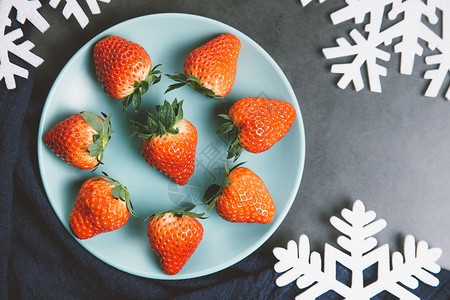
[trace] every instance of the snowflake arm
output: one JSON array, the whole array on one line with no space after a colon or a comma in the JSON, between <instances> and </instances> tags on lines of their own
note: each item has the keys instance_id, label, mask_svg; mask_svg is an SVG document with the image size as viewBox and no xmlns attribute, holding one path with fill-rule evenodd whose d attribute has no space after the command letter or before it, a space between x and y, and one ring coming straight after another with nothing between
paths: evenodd
<instances>
[{"instance_id":1,"label":"snowflake arm","mask_svg":"<svg viewBox=\"0 0 450 300\"><path fill-rule=\"evenodd\" d=\"M30 51L34 46L34 44L28 40L20 44L16 45L14 42L23 36L23 33L21 29L16 29L3 36L0 36L0 45L2 45L2 48L0 48L0 82L4 77L6 85L8 89L14 89L16 86L14 78L14 74L23 78L28 78L28 70L14 64L10 61L8 54L10 52L14 54L25 61L29 63L35 67L39 66L43 61L42 59L34 54Z\"/></svg>"},{"instance_id":2,"label":"snowflake arm","mask_svg":"<svg viewBox=\"0 0 450 300\"><path fill-rule=\"evenodd\" d=\"M67 20L72 14L83 29L88 24L89 20L86 14L79 4L77 0L63 0L66 2L63 9L63 15ZM99 6L97 2L101 2L108 3L111 1L109 0L86 0L87 5L88 3L89 8L93 14L99 14L100 10ZM60 4L61 0L50 0L49 3L51 7L56 8Z\"/></svg>"},{"instance_id":3,"label":"snowflake arm","mask_svg":"<svg viewBox=\"0 0 450 300\"><path fill-rule=\"evenodd\" d=\"M334 25L353 19L354 19L355 23L359 24L363 22L367 14L371 13L375 11L380 10L384 11L385 6L394 3L403 1L401 0L379 0L375 1L369 0L346 0L347 6L331 14L331 19Z\"/></svg>"},{"instance_id":4,"label":"snowflake arm","mask_svg":"<svg viewBox=\"0 0 450 300\"><path fill-rule=\"evenodd\" d=\"M320 254L316 252L311 253L309 240L306 235L301 235L299 240L298 247L296 241L289 241L286 249L279 247L274 248L273 251L274 256L280 261L275 264L274 268L277 273L286 272L277 278L276 283L279 286L284 286L298 279L297 284L301 289L309 286L316 281L316 277L323 277L323 272L321 271L322 265Z\"/></svg>"},{"instance_id":5,"label":"snowflake arm","mask_svg":"<svg viewBox=\"0 0 450 300\"><path fill-rule=\"evenodd\" d=\"M338 47L324 48L323 53L327 59L357 55L351 63L334 64L331 69L331 73L336 73L343 74L337 85L342 89L345 89L352 81L356 91L361 90L364 86L363 78L361 73L361 69L364 63L367 65L370 90L377 92L381 92L381 85L380 76L387 76L387 69L383 66L377 64L377 59L388 61L390 60L390 54L383 50L377 48L378 42L374 41L369 37L367 40L358 30L354 29L349 33L355 44L351 44L344 38L337 39Z\"/></svg>"},{"instance_id":6,"label":"snowflake arm","mask_svg":"<svg viewBox=\"0 0 450 300\"><path fill-rule=\"evenodd\" d=\"M436 0L426 0L426 3L420 0L410 0L405 2L399 1L394 2L391 10L388 14L389 19L392 20L396 19L400 14L405 13L409 14L414 13L425 16L431 24L436 24L439 20L437 16L436 11L437 5ZM415 19L418 15L412 14L412 18Z\"/></svg>"},{"instance_id":7,"label":"snowflake arm","mask_svg":"<svg viewBox=\"0 0 450 300\"><path fill-rule=\"evenodd\" d=\"M425 71L424 79L432 79L424 95L430 97L435 97L438 95L439 91L442 86L445 79L448 75L450 71L450 2L446 0L438 0L435 4L442 12L442 38L436 46L441 53L439 54L429 56L425 58L426 65L438 64L439 65L437 69ZM447 100L450 100L450 88L449 86L445 96Z\"/></svg>"},{"instance_id":8,"label":"snowflake arm","mask_svg":"<svg viewBox=\"0 0 450 300\"><path fill-rule=\"evenodd\" d=\"M313 1L314 0L300 0L301 3L303 7L304 7ZM326 1L327 0L318 0L320 4L321 3L322 3Z\"/></svg>"},{"instance_id":9,"label":"snowflake arm","mask_svg":"<svg viewBox=\"0 0 450 300\"><path fill-rule=\"evenodd\" d=\"M365 288L365 294L370 297L375 295L384 290L401 299L420 299L403 287L397 283L401 283L411 289L417 289L419 280L431 286L438 286L439 280L430 273L439 273L440 268L436 261L442 255L442 250L438 248L429 249L427 243L423 241L419 242L416 250L415 238L411 235L407 235L404 244L404 256L399 252L394 252L392 256L392 270L389 269L389 264L380 264L379 271L378 280Z\"/></svg>"},{"instance_id":10,"label":"snowflake arm","mask_svg":"<svg viewBox=\"0 0 450 300\"><path fill-rule=\"evenodd\" d=\"M354 203L352 210L347 209L343 209L341 213L343 220L336 217L331 217L330 222L336 229L345 235L338 238L337 242L341 247L350 253L350 256L333 248L328 251L332 253L327 255L330 259L326 260L326 265L330 265L335 266L338 261L353 272L351 287L352 291L336 291L348 299L352 299L352 293L363 295L364 293L363 271L368 267L375 263L380 253L387 251L382 247L366 255L365 253L375 248L377 242L373 235L383 230L386 226L386 221L382 219L375 221L376 215L373 211L366 211L362 202L358 200ZM335 273L335 269L329 272Z\"/></svg>"},{"instance_id":11,"label":"snowflake arm","mask_svg":"<svg viewBox=\"0 0 450 300\"><path fill-rule=\"evenodd\" d=\"M385 45L391 44L393 39L402 35L402 40L394 46L395 53L400 53L401 57L401 63L400 74L411 75L413 70L415 57L423 55L423 49L419 43L419 38L428 42L428 47L433 50L439 42L439 37L427 26L422 21L422 16L427 17L430 22L435 24L438 20L436 13L436 6L432 0L428 0L429 4L426 4L420 0L411 0L399 3L392 8L388 15L392 21L400 14L404 13L404 18L399 22L382 32Z\"/></svg>"},{"instance_id":12,"label":"snowflake arm","mask_svg":"<svg viewBox=\"0 0 450 300\"><path fill-rule=\"evenodd\" d=\"M0 3L0 33L1 35L5 34L6 27L11 26L11 21L9 18L9 13L13 7L17 10L17 15L16 20L23 24L28 20L37 28L42 32L46 31L49 27L48 22L39 14L37 10L41 7L41 3L37 0L30 1L26 0L2 0Z\"/></svg>"},{"instance_id":13,"label":"snowflake arm","mask_svg":"<svg viewBox=\"0 0 450 300\"><path fill-rule=\"evenodd\" d=\"M341 214L346 222L336 217L331 217L330 222L337 230L346 235L347 236L340 236L337 241L341 247L351 253L351 257L360 257L365 253L373 249L377 244L376 239L372 237L372 236L381 231L386 227L386 220L380 219L374 222L376 215L373 211L367 211L366 213L364 206L361 201L356 201L353 207L353 210L345 209L342 210Z\"/></svg>"},{"instance_id":14,"label":"snowflake arm","mask_svg":"<svg viewBox=\"0 0 450 300\"><path fill-rule=\"evenodd\" d=\"M86 0L87 3L89 7L91 12L94 14L99 14L101 13L100 8L97 2L110 3L110 0Z\"/></svg>"},{"instance_id":15,"label":"snowflake arm","mask_svg":"<svg viewBox=\"0 0 450 300\"><path fill-rule=\"evenodd\" d=\"M23 31L19 28L6 33L6 27L11 26L11 21L8 16L14 6L17 12L17 21L24 24L26 20L30 21L36 28L43 32L49 28L49 24L37 11L41 6L40 2L35 0L30 1L24 0L4 0L0 2L0 81L4 79L7 89L12 89L16 88L15 75L27 79L29 74L28 70L11 62L9 52L35 67L39 66L44 61L30 51L35 45L28 40L19 44L15 44L23 35Z\"/></svg>"},{"instance_id":16,"label":"snowflake arm","mask_svg":"<svg viewBox=\"0 0 450 300\"><path fill-rule=\"evenodd\" d=\"M89 21L87 16L79 4L76 0L65 0L66 3L64 7L62 12L63 16L67 19L69 19L69 17L73 15L78 22L81 27L83 28L87 25ZM54 8L56 9L60 2L60 0L50 0L49 5Z\"/></svg>"},{"instance_id":17,"label":"snowflake arm","mask_svg":"<svg viewBox=\"0 0 450 300\"><path fill-rule=\"evenodd\" d=\"M354 18L356 22L362 22L367 13L370 13L370 22L365 26L365 30L368 34L367 40L356 28L350 32L350 36L356 44L352 45L343 38L337 40L338 47L328 48L322 49L326 59L356 55L352 63L340 64L332 65L331 72L343 74L337 85L344 90L350 82L353 82L356 91L361 90L364 86L361 70L363 65L366 64L370 90L376 92L381 92L381 83L380 76L387 76L387 69L383 66L377 63L377 59L389 61L391 55L387 52L378 48L383 40L381 36L380 29L383 18L385 2L392 2L387 0L383 1L349 0L347 2L348 6L338 11L332 16L333 22L340 22L349 19Z\"/></svg>"},{"instance_id":18,"label":"snowflake arm","mask_svg":"<svg viewBox=\"0 0 450 300\"><path fill-rule=\"evenodd\" d=\"M302 300L313 299L330 290L338 291L344 294L348 294L350 288L337 280L333 275L337 265L329 262L324 265L325 272L322 271L322 261L319 252L310 252L310 244L307 235L302 235L299 240L298 247L296 242L289 241L286 249L278 247L274 248L273 252L275 256L279 261L274 267L275 271L279 273L286 272L277 278L276 283L279 287L284 286L296 280L297 286L302 289L311 287L296 297L296 300ZM325 248L326 253L331 253L335 249L326 243ZM338 255L342 255L341 259L345 260L349 258L346 254L339 252Z\"/></svg>"},{"instance_id":19,"label":"snowflake arm","mask_svg":"<svg viewBox=\"0 0 450 300\"><path fill-rule=\"evenodd\" d=\"M450 71L450 52L445 53L447 54L442 54L432 55L425 58L425 60L428 65L439 64L438 68L431 70L427 70L424 75L424 79L431 79L430 83L425 93L425 96L430 97L435 97L438 95L439 91L442 86L445 79ZM450 100L450 87L449 87L445 96L447 100Z\"/></svg>"},{"instance_id":20,"label":"snowflake arm","mask_svg":"<svg viewBox=\"0 0 450 300\"><path fill-rule=\"evenodd\" d=\"M41 32L45 32L50 26L49 24L42 16L38 11L39 8L41 8L41 3L37 0L27 1L29 0L12 0L12 5L16 8L17 12L17 20L23 25L27 19Z\"/></svg>"},{"instance_id":21,"label":"snowflake arm","mask_svg":"<svg viewBox=\"0 0 450 300\"><path fill-rule=\"evenodd\" d=\"M427 243L423 241L418 242L417 247L413 235L407 235L404 244L404 258L400 252L394 252L392 262L393 268L391 272L393 278L397 278L399 282L400 282L412 289L416 289L419 284L418 280L419 280L431 286L436 286L439 284L439 280L428 272L439 273L441 269L439 265L436 264L437 259L441 256L442 250L438 248L429 248Z\"/></svg>"}]
</instances>

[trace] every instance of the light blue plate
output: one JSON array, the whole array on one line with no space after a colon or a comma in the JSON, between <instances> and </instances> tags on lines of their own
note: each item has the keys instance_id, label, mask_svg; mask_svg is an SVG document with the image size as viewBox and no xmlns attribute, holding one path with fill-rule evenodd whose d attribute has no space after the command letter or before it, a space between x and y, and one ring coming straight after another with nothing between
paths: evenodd
<instances>
[{"instance_id":1,"label":"light blue plate","mask_svg":"<svg viewBox=\"0 0 450 300\"><path fill-rule=\"evenodd\" d=\"M302 117L296 97L287 79L277 64L263 49L247 36L233 28L220 22L199 16L169 13L149 15L129 20L112 27L98 35L81 48L70 60L58 76L47 98L40 122L38 141L38 156L42 180L50 202L56 214L70 233L68 220L78 192L83 182L94 175L88 171L73 168L54 155L43 143L43 135L60 121L78 112L85 110L99 114L112 112L112 124L114 132L104 154L104 164L94 174L99 174L102 170L128 187L137 217L131 217L125 226L113 232L101 234L88 240L78 240L83 247L95 256L108 264L126 272L140 276L158 279L185 279L207 275L229 267L249 255L264 243L278 227L288 212L298 191L304 166L305 142ZM221 33L232 33L240 39L242 47L239 55L237 77L231 93L222 101L206 98L186 87L181 88L164 95L165 88L173 82L165 77L144 96L142 108L151 111L165 100L184 99L184 117L192 122L198 131L198 141L195 172L186 186L180 187L172 183L169 179L146 164L140 154L140 140L136 137L130 138L129 118L137 118L131 106L123 116L121 101L110 98L103 92L96 79L92 52L94 44L106 36L117 35L140 44L147 50L154 65L163 64L162 70L167 73L182 71L185 56L193 49ZM205 190L211 183L221 183L224 173L224 164L229 141L216 135L215 131L221 122L217 114L226 112L235 101L248 96L259 96L291 102L297 111L297 118L292 128L284 138L269 150L260 154L243 153L239 161L247 161L246 165L263 179L274 200L277 209L274 221L270 224L236 224L224 221L213 211L208 213L209 217L201 222L204 228L204 237L196 251L178 275L169 276L161 271L157 257L151 249L146 234L147 223L144 219L153 212L179 208L188 202L200 203ZM228 163L231 167L234 163L229 159Z\"/></svg>"}]
</instances>

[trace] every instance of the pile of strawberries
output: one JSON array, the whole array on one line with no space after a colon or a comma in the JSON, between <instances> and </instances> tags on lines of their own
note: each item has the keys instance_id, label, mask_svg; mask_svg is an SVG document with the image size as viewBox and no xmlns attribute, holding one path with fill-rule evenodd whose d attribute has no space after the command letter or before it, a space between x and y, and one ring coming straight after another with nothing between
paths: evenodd
<instances>
[{"instance_id":1,"label":"pile of strawberries","mask_svg":"<svg viewBox=\"0 0 450 300\"><path fill-rule=\"evenodd\" d=\"M239 163L231 169L226 165L226 176L221 185L211 185L205 194L205 208L203 212L193 212L194 205L183 210L156 212L149 217L147 233L151 248L158 254L163 272L171 275L180 272L203 238L203 227L198 219L204 218L207 212L214 208L219 216L230 222L269 223L274 219L275 205L263 181L253 172ZM184 118L182 106L183 102L176 99L171 103L166 101L155 107L155 113L147 113L145 122L129 120L133 134L142 139L140 151L145 161L155 169L163 173L176 184L185 185L194 172L197 141L197 130L191 122ZM159 82L163 73L157 64L153 69L150 57L144 48L138 44L117 36L110 36L99 41L93 49L97 78L104 91L112 98L121 99L124 111L132 104L135 111L139 111L142 97L151 86ZM267 150L286 135L296 118L296 111L290 103L258 97L248 97L235 102L227 114L218 115L226 121L217 130L217 134L230 134L234 137L229 146L227 158L237 160L244 149L253 153L259 153ZM82 184L69 220L70 227L74 235L80 239L87 239L101 233L115 230L125 225L131 215L135 215L127 188L104 172L103 175L93 176ZM184 72L164 75L175 82L167 87L166 93L186 85L205 96L214 99L223 99L231 90L236 78L237 64L241 44L238 38L231 34L221 34L188 54L184 64ZM44 137L45 144L51 151L70 165L79 169L95 170L102 162L103 153L111 137L111 114L99 116L91 112L82 111L56 124Z\"/></svg>"}]
</instances>

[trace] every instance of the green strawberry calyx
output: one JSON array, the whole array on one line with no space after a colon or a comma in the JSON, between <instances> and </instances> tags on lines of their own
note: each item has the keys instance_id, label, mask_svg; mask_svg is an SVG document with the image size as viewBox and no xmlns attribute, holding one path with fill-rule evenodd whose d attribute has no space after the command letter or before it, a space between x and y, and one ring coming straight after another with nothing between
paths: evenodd
<instances>
[{"instance_id":1,"label":"green strawberry calyx","mask_svg":"<svg viewBox=\"0 0 450 300\"><path fill-rule=\"evenodd\" d=\"M102 113L103 117L105 118L103 124L100 118L95 114L91 112L86 111L82 111L80 114L86 123L97 132L93 135L93 139L92 144L89 145L88 150L91 157L96 157L98 162L96 167L93 171L102 163L103 153L111 137L112 132L111 121L111 113L108 115Z\"/></svg>"},{"instance_id":2,"label":"green strawberry calyx","mask_svg":"<svg viewBox=\"0 0 450 300\"><path fill-rule=\"evenodd\" d=\"M200 213L192 212L192 208L193 209L198 205L192 204L190 204L183 209L177 210L170 210L158 212L152 214L145 219L149 219L150 220L164 215L168 213L170 213L176 217L181 218L186 215L193 218L204 219L208 218L204 216L206 212Z\"/></svg>"},{"instance_id":3,"label":"green strawberry calyx","mask_svg":"<svg viewBox=\"0 0 450 300\"><path fill-rule=\"evenodd\" d=\"M219 126L216 132L216 134L221 135L230 134L232 137L232 142L229 147L227 151L228 155L227 154L227 159L235 158L233 159L235 163L240 156L243 148L239 142L239 138L240 128L234 124L232 120L229 115L225 114L219 114L218 116L226 120L226 122L225 122Z\"/></svg>"},{"instance_id":4,"label":"green strawberry calyx","mask_svg":"<svg viewBox=\"0 0 450 300\"><path fill-rule=\"evenodd\" d=\"M206 211L208 212L209 211L215 207L217 199L221 197L224 188L232 185L232 183L229 177L230 173L235 169L239 167L244 164L245 164L245 162L241 162L233 167L231 170L229 167L225 162L225 169L226 175L221 185L215 184L210 185L205 192L204 197L204 205L208 206Z\"/></svg>"},{"instance_id":5,"label":"green strawberry calyx","mask_svg":"<svg viewBox=\"0 0 450 300\"><path fill-rule=\"evenodd\" d=\"M145 123L137 122L139 121L130 120L130 123L132 131L132 136L136 135L143 139L148 140L156 136L162 136L168 134L177 134L179 131L177 125L183 118L183 110L182 108L183 100L179 102L175 97L174 102L170 103L166 100L165 100L163 105L156 105L156 115L149 112L146 112L148 116Z\"/></svg>"},{"instance_id":6,"label":"green strawberry calyx","mask_svg":"<svg viewBox=\"0 0 450 300\"><path fill-rule=\"evenodd\" d=\"M167 77L179 83L177 83L170 85L165 92L165 94L173 90L181 87L185 85L189 86L194 90L207 97L215 99L224 98L220 95L216 95L214 91L202 85L200 81L196 76L192 75L188 77L186 74L180 72L176 72L173 74L166 74Z\"/></svg>"},{"instance_id":7,"label":"green strawberry calyx","mask_svg":"<svg viewBox=\"0 0 450 300\"><path fill-rule=\"evenodd\" d=\"M112 196L118 200L124 201L129 212L134 216L136 216L136 214L133 209L132 203L130 199L130 194L127 188L118 181L110 177L105 172L101 172L104 174L92 177L95 179L102 179L109 183L109 184L113 185L112 194Z\"/></svg>"},{"instance_id":8,"label":"green strawberry calyx","mask_svg":"<svg viewBox=\"0 0 450 300\"><path fill-rule=\"evenodd\" d=\"M148 91L151 86L157 83L161 80L161 75L162 71L156 69L162 65L158 64L149 72L147 76L144 80L140 82L136 81L134 84L134 92L127 96L122 100L123 110L125 112L131 102L136 113L140 108L142 100L142 96Z\"/></svg>"}]
</instances>

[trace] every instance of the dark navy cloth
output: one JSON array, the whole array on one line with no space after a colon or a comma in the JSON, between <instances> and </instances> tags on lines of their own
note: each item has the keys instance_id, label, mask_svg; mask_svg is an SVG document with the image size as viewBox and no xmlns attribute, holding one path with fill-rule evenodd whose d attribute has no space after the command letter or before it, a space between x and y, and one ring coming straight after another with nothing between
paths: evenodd
<instances>
[{"instance_id":1,"label":"dark navy cloth","mask_svg":"<svg viewBox=\"0 0 450 300\"><path fill-rule=\"evenodd\" d=\"M79 245L61 224L52 209L46 196L41 180L37 160L37 134L40 116L45 99L32 99L33 79L32 67L12 56L14 62L30 70L29 79L16 78L17 88L13 90L7 90L4 81L0 82L0 248L0 299L209 299L294 299L301 291L294 282L282 288L275 286L275 280L279 275L272 269L277 260L270 251L259 250L242 261L220 272L204 277L187 280L168 281L143 278L120 271L100 261ZM418 289L411 291L422 299L450 299L450 271L442 270L437 276L441 283L436 289L421 283ZM343 282L349 282L351 275L344 267L338 267L337 278ZM329 292L319 299L343 299L339 295ZM387 294L379 294L375 299L397 299ZM368 280L377 276L374 269L366 274Z\"/></svg>"}]
</instances>

